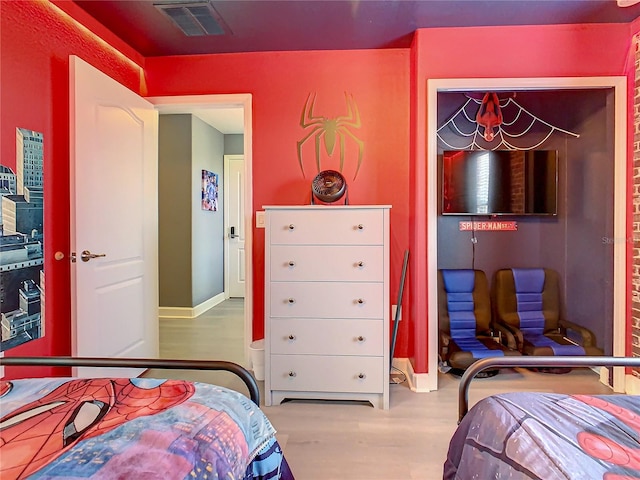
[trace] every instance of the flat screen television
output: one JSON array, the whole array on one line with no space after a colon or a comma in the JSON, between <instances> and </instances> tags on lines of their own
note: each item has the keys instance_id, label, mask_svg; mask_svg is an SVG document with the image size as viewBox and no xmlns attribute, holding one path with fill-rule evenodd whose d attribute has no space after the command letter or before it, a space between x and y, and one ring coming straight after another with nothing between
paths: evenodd
<instances>
[{"instance_id":1,"label":"flat screen television","mask_svg":"<svg viewBox=\"0 0 640 480\"><path fill-rule=\"evenodd\" d=\"M558 163L557 150L529 150L525 151L505 150L449 150L442 153L442 185L441 194L443 215L557 215Z\"/></svg>"}]
</instances>

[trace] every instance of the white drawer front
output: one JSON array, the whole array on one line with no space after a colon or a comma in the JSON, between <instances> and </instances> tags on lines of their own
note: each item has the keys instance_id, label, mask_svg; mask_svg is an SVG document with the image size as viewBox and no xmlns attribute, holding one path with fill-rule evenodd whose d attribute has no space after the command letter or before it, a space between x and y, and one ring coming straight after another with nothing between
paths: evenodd
<instances>
[{"instance_id":1,"label":"white drawer front","mask_svg":"<svg viewBox=\"0 0 640 480\"><path fill-rule=\"evenodd\" d=\"M382 246L311 246L273 245L270 250L270 257L271 281L347 281L374 282L383 281L384 269L384 251Z\"/></svg>"},{"instance_id":2,"label":"white drawer front","mask_svg":"<svg viewBox=\"0 0 640 480\"><path fill-rule=\"evenodd\" d=\"M270 286L270 293L271 317L310 318L383 318L384 298L384 283L343 283L321 282L273 282Z\"/></svg>"},{"instance_id":3,"label":"white drawer front","mask_svg":"<svg viewBox=\"0 0 640 480\"><path fill-rule=\"evenodd\" d=\"M276 390L329 392L360 392L377 393L383 391L384 366L382 357L358 357L299 355L272 355L270 371L271 375L271 389Z\"/></svg>"},{"instance_id":4,"label":"white drawer front","mask_svg":"<svg viewBox=\"0 0 640 480\"><path fill-rule=\"evenodd\" d=\"M270 244L287 244L310 245L314 244L345 245L382 245L384 234L383 210L310 210L297 210L269 211L269 228L271 240Z\"/></svg>"},{"instance_id":5,"label":"white drawer front","mask_svg":"<svg viewBox=\"0 0 640 480\"><path fill-rule=\"evenodd\" d=\"M345 355L378 356L383 356L383 320L339 319L289 319L280 318L271 320L271 354Z\"/></svg>"}]
</instances>

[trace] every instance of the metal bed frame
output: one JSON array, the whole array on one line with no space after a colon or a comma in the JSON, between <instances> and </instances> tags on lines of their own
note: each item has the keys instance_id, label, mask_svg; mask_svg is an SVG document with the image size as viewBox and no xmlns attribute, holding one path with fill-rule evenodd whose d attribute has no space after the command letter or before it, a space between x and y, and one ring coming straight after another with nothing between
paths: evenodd
<instances>
[{"instance_id":1,"label":"metal bed frame","mask_svg":"<svg viewBox=\"0 0 640 480\"><path fill-rule=\"evenodd\" d=\"M172 369L229 371L239 377L247 387L251 400L260 407L260 395L256 381L249 371L236 363L225 361L191 360L173 360L138 358L109 358L87 357L2 357L0 361L0 366L41 366L64 367L93 367L149 368Z\"/></svg>"},{"instance_id":2,"label":"metal bed frame","mask_svg":"<svg viewBox=\"0 0 640 480\"><path fill-rule=\"evenodd\" d=\"M480 359L467 368L460 380L458 401L459 409L459 415L458 422L459 424L468 412L468 392L471 380L480 372L488 368L523 367L591 367L596 366L619 367L640 367L640 357L618 357L596 356L523 356L517 357L496 357Z\"/></svg>"}]
</instances>

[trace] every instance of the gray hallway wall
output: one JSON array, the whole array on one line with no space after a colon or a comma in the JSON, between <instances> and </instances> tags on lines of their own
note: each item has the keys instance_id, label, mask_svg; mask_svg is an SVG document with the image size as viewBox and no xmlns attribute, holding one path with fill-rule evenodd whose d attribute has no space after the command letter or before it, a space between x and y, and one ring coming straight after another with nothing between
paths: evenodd
<instances>
[{"instance_id":1,"label":"gray hallway wall","mask_svg":"<svg viewBox=\"0 0 640 480\"><path fill-rule=\"evenodd\" d=\"M192 285L191 274L191 242L187 241L191 236L191 154L191 115L160 115L159 120L158 184L159 206L159 302L161 307L183 307L190 306Z\"/></svg>"},{"instance_id":2,"label":"gray hallway wall","mask_svg":"<svg viewBox=\"0 0 640 480\"><path fill-rule=\"evenodd\" d=\"M224 135L198 118L188 114L160 115L159 122L159 301L161 307L174 307L193 308L224 291L223 165L224 145ZM201 208L202 169L218 173L219 187L218 211L206 211Z\"/></svg>"},{"instance_id":3,"label":"gray hallway wall","mask_svg":"<svg viewBox=\"0 0 640 480\"><path fill-rule=\"evenodd\" d=\"M240 155L244 154L244 134L225 134L224 137L224 153L227 155Z\"/></svg>"},{"instance_id":4,"label":"gray hallway wall","mask_svg":"<svg viewBox=\"0 0 640 480\"><path fill-rule=\"evenodd\" d=\"M192 268L192 306L196 306L217 295L224 292L224 187L223 183L224 151L224 135L217 130L196 117L192 117L192 231L191 244L192 256L191 260ZM202 169L218 174L218 211L208 211L201 208Z\"/></svg>"}]
</instances>

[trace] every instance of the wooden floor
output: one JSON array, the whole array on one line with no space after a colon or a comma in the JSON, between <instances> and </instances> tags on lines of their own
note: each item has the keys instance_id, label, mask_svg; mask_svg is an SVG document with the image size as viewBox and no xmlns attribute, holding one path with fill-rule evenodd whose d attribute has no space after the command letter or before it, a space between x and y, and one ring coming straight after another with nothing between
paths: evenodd
<instances>
[{"instance_id":1,"label":"wooden floor","mask_svg":"<svg viewBox=\"0 0 640 480\"><path fill-rule=\"evenodd\" d=\"M371 407L369 403L322 401L289 401L280 405L262 408L277 430L277 438L297 480L351 479L356 480L429 480L441 478L449 440L457 425L458 407L458 379L448 374L440 374L438 391L416 394L404 384L391 384L390 389L390 409L385 411ZM232 299L224 302L195 319L160 319L161 357L166 358L228 360L244 364L243 335L243 300ZM596 374L587 369L577 369L568 374L559 375L536 373L522 369L509 369L492 378L473 380L469 396L470 407L481 398L495 393L524 390L566 393L612 393L609 389L600 383ZM244 385L230 374L219 372L179 372L181 378L218 384L247 393ZM153 377L175 376L176 372L151 370L144 376ZM259 382L262 394L263 382Z\"/></svg>"}]
</instances>

